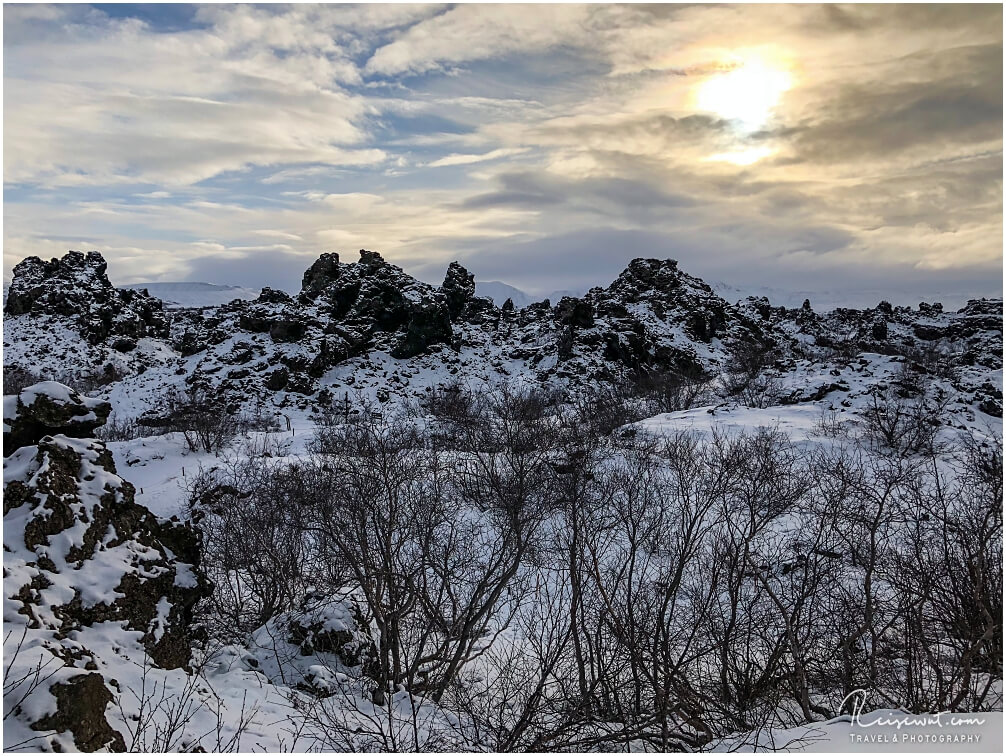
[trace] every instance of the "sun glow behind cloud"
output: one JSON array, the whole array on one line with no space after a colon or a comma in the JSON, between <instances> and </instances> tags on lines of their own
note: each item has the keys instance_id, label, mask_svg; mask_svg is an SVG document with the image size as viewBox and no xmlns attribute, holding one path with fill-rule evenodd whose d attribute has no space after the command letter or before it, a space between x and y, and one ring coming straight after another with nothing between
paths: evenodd
<instances>
[{"instance_id":1,"label":"sun glow behind cloud","mask_svg":"<svg viewBox=\"0 0 1006 756\"><path fill-rule=\"evenodd\" d=\"M5 273L26 254L54 255L75 247L105 251L113 281L145 281L157 276L261 286L320 252L371 248L437 281L452 258L469 263L475 272L541 291L607 282L631 257L672 255L703 277L745 276L769 286L784 280L811 289L826 270L831 282L919 281L942 288L953 274L973 293L996 293L1001 272L1002 206L1002 6L553 5L531 19L521 6L236 5L91 8L7 4L5 8Z\"/></svg>"},{"instance_id":2,"label":"sun glow behind cloud","mask_svg":"<svg viewBox=\"0 0 1006 756\"><path fill-rule=\"evenodd\" d=\"M704 159L705 162L726 162L741 166L746 166L751 165L765 158L770 156L776 152L773 148L764 146L760 147L754 147L719 153L710 156Z\"/></svg>"},{"instance_id":3,"label":"sun glow behind cloud","mask_svg":"<svg viewBox=\"0 0 1006 756\"><path fill-rule=\"evenodd\" d=\"M741 130L751 132L767 125L782 96L793 87L793 75L778 62L772 62L756 56L739 59L730 70L710 77L695 90L694 105L697 110L711 113L737 123Z\"/></svg>"}]
</instances>

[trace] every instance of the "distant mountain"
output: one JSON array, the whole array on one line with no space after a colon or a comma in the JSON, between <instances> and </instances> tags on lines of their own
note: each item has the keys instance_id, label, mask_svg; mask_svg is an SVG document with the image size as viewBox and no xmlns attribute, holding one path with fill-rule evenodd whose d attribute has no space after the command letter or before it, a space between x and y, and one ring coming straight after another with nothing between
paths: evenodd
<instances>
[{"instance_id":1,"label":"distant mountain","mask_svg":"<svg viewBox=\"0 0 1006 756\"><path fill-rule=\"evenodd\" d=\"M565 290L559 290L538 296L531 295L515 287L500 281L476 281L476 296L490 298L498 308L502 306L509 297L512 301L516 309L520 309L534 303L548 299L552 305L557 304L564 296L579 297L583 296L584 291Z\"/></svg>"},{"instance_id":2,"label":"distant mountain","mask_svg":"<svg viewBox=\"0 0 1006 756\"><path fill-rule=\"evenodd\" d=\"M515 307L520 309L535 301L529 294L515 287L499 281L476 281L475 296L490 298L497 307L501 307L509 297L512 301Z\"/></svg>"},{"instance_id":3,"label":"distant mountain","mask_svg":"<svg viewBox=\"0 0 1006 756\"><path fill-rule=\"evenodd\" d=\"M735 303L748 297L767 297L774 307L799 308L805 300L809 300L814 310L819 313L830 312L838 308L848 308L863 309L876 307L882 300L896 306L918 306L920 301L939 302L947 309L960 309L974 296L958 292L941 292L925 295L877 289L835 290L788 290L771 287L741 286L720 281L712 281L708 284L721 297L730 302Z\"/></svg>"},{"instance_id":4,"label":"distant mountain","mask_svg":"<svg viewBox=\"0 0 1006 756\"><path fill-rule=\"evenodd\" d=\"M227 303L236 299L251 300L258 297L259 290L227 285L220 285L201 282L152 282L123 285L117 288L132 290L146 289L150 295L161 300L168 309L217 306Z\"/></svg>"}]
</instances>

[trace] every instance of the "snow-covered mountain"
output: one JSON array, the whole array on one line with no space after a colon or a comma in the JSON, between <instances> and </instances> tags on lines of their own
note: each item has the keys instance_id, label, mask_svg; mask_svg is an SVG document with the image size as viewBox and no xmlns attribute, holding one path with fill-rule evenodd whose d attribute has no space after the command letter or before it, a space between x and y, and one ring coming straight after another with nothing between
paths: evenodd
<instances>
[{"instance_id":1,"label":"snow-covered mountain","mask_svg":"<svg viewBox=\"0 0 1006 756\"><path fill-rule=\"evenodd\" d=\"M709 281L711 288L728 301L737 302L748 297L767 298L775 305L790 308L798 308L808 299L816 312L829 312L838 308L849 308L864 309L873 307L883 301L902 306L917 306L920 298L916 295L891 290L871 289L836 290L794 290L760 286L747 286L719 281ZM958 309L965 306L972 296L966 293L946 291L928 298L940 302L948 309Z\"/></svg>"},{"instance_id":2,"label":"snow-covered mountain","mask_svg":"<svg viewBox=\"0 0 1006 756\"><path fill-rule=\"evenodd\" d=\"M236 286L212 284L201 282L150 282L123 285L118 288L134 290L146 290L151 296L161 299L166 308L201 308L221 305L236 299L248 300L255 299L261 291Z\"/></svg>"},{"instance_id":3,"label":"snow-covered mountain","mask_svg":"<svg viewBox=\"0 0 1006 756\"><path fill-rule=\"evenodd\" d=\"M498 281L476 281L476 287L475 292L477 296L491 299L496 306L501 307L509 298L517 309L525 307L535 301L533 297L521 290L508 284Z\"/></svg>"},{"instance_id":4,"label":"snow-covered mountain","mask_svg":"<svg viewBox=\"0 0 1006 756\"><path fill-rule=\"evenodd\" d=\"M492 299L496 306L502 307L507 299L511 300L515 308L520 309L534 303L548 300L554 304L564 297L581 297L586 291L566 290L557 290L538 296L527 293L515 287L500 281L476 281L476 296Z\"/></svg>"}]
</instances>

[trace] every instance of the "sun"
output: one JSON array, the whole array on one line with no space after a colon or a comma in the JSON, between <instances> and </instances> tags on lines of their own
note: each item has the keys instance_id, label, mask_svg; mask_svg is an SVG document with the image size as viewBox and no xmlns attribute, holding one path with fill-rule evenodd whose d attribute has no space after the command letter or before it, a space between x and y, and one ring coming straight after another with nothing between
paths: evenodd
<instances>
[{"instance_id":1,"label":"sun","mask_svg":"<svg viewBox=\"0 0 1006 756\"><path fill-rule=\"evenodd\" d=\"M791 88L793 83L791 74L784 68L756 57L739 60L736 66L727 72L710 77L696 89L693 101L697 110L713 113L724 119L736 122L739 127L746 131L755 131L767 123L783 94Z\"/></svg>"}]
</instances>

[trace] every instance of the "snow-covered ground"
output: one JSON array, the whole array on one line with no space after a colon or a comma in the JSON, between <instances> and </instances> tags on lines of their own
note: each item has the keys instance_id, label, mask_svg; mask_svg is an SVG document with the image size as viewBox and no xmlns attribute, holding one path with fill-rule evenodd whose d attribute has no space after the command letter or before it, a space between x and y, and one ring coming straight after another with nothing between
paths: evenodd
<instances>
[{"instance_id":1,"label":"snow-covered ground","mask_svg":"<svg viewBox=\"0 0 1006 756\"><path fill-rule=\"evenodd\" d=\"M785 729L770 729L748 733L719 742L711 750L715 752L735 752L778 751L816 753L933 753L966 752L1001 753L1003 749L1003 712L985 712L974 714L915 715L892 709L877 709L859 713L856 717L846 715L829 721Z\"/></svg>"},{"instance_id":2,"label":"snow-covered ground","mask_svg":"<svg viewBox=\"0 0 1006 756\"><path fill-rule=\"evenodd\" d=\"M298 648L287 643L280 618L256 634L247 647L230 646L218 649L204 667L206 689L193 694L189 680L175 672L149 670L146 685L160 686L171 695L203 696L198 721L217 738L215 706L222 706L226 713L221 738L237 737L243 750L310 750L328 745L308 728L297 729L290 718L291 706L302 694L278 682L294 668L313 683L333 686L345 694L354 689L354 679L335 657L302 657ZM787 729L766 729L719 740L707 747L714 752L784 751L789 752L1002 752L1002 711L941 717L920 723L919 718L896 710L867 708L855 720L848 716ZM707 438L714 433L749 433L760 427L782 431L797 445L835 443L834 437L821 436L822 417L848 424L848 433L856 433L857 407L832 409L827 401L753 408L722 404L655 416L623 428L659 435L683 431ZM183 514L187 482L202 468L220 464L221 458L211 454L189 452L179 433L108 443L120 473L136 485L138 501L163 518ZM244 454L269 444L279 464L306 454L316 430L307 416L293 419L291 430L245 434L224 457ZM392 715L358 694L347 697L355 703L339 715L373 725L373 720L396 721L404 738L416 701L405 698L391 702ZM418 737L420 742L431 737L442 715L432 704L419 702L426 728ZM132 679L134 686L143 684L124 662L111 670L120 679ZM130 640L113 631L106 642L128 648ZM515 643L514 633L504 633L496 643ZM96 643L92 630L85 643ZM877 356L876 362L883 365L888 358ZM24 735L15 726L13 738ZM242 710L249 722L241 722Z\"/></svg>"},{"instance_id":3,"label":"snow-covered ground","mask_svg":"<svg viewBox=\"0 0 1006 756\"><path fill-rule=\"evenodd\" d=\"M136 284L171 304L208 310L172 312L173 332L139 330L124 345L65 317L24 313L5 320L5 361L57 380L65 373L90 380L88 393L111 403L111 422L121 423L154 413L168 392L205 380L208 392L245 414L257 409L277 423L277 430L243 432L220 454L191 451L182 435L143 426L143 436L106 442L118 475L98 464L103 450L77 438L58 442L71 452L89 455L88 479L65 486L70 495L100 499L106 483L116 490L120 505L132 496L123 480L135 486L135 501L160 518L186 517L192 484L202 471L267 456L270 466L304 462L318 433L317 415L347 399L356 407L365 402L387 417L453 383L477 390L505 381L570 390L571 405L595 388L632 391L627 368L658 354L686 354L716 377L703 387L699 407L651 416L620 428L604 440L607 465L627 465L639 437L684 434L703 440L770 429L783 433L798 455L861 443L865 415L877 397L917 379L926 389L949 397L936 438L950 442L963 433L1002 437L1002 418L995 416L1003 385L994 338L1002 323L992 303L980 303L974 313L939 312L936 308L817 319L812 313L763 313L728 307L696 279L669 286L658 282L678 278L673 266L642 261L596 298L590 314L529 309L517 314L480 311L451 325L451 338L404 359L393 357L396 338L377 328L371 342L328 363L312 364L334 333L356 324L333 319L330 306L270 300L227 308L223 302L257 293L206 284ZM399 689L382 708L371 702L360 670L332 652L297 645L293 623L314 623L317 632L376 638L375 627L359 627L352 591L322 599L305 590L304 606L286 609L233 645L197 649L192 673L149 665L144 635L120 620L91 622L67 632L55 614L48 626L27 629L15 671L31 671L33 661L52 657L62 662L57 680L95 669L116 691L105 715L129 747L294 750L460 747L437 736L457 725L443 707ZM156 550L132 540L105 539L85 567L46 553L81 539L86 520L74 520L48 543L25 548L22 534L41 510L22 504L5 517L5 589L5 625L19 634L25 626L25 594L100 606L130 569L145 579ZM985 722L868 723L896 719L896 711L868 709L854 722L842 718L798 727L743 733L712 743L715 751L1000 750L1002 712L976 715ZM511 654L533 646L535 627L524 618L524 627L507 627L488 640L470 670L490 687ZM777 350L759 366L754 388L728 392L726 382L736 373L736 340L759 351L761 329L773 331ZM5 728L4 747L43 745L24 724L57 711L55 697L42 690ZM5 480L38 483L48 472L28 445L5 461ZM436 293L375 266L416 307ZM325 707L345 725L338 741L312 724L307 712ZM476 293L525 305L520 291L494 281L476 286ZM938 358L912 368L910 355L947 346L952 369L940 371ZM39 390L64 402L73 398L61 386L45 384L21 393L21 407L31 407ZM191 714L184 734L167 740L162 728L179 706ZM310 380L273 389L266 377L282 371L304 378L310 364ZM291 338L291 325L309 317L317 338ZM137 718L142 700L158 701L145 731ZM5 431L17 416L17 398L4 397ZM162 631L171 616L168 601L158 607L154 631ZM660 406L633 394L638 419ZM194 347L180 338L187 328L203 329ZM773 524L781 534L797 522L788 513ZM47 744L69 750L75 744L65 733ZM325 689L342 695L319 699L310 693ZM65 568L47 577L45 563ZM453 518L468 525L469 509ZM554 589L545 576L537 590ZM867 457L879 451L862 442ZM814 309L828 309L812 296ZM869 334L882 324L883 337Z\"/></svg>"}]
</instances>

